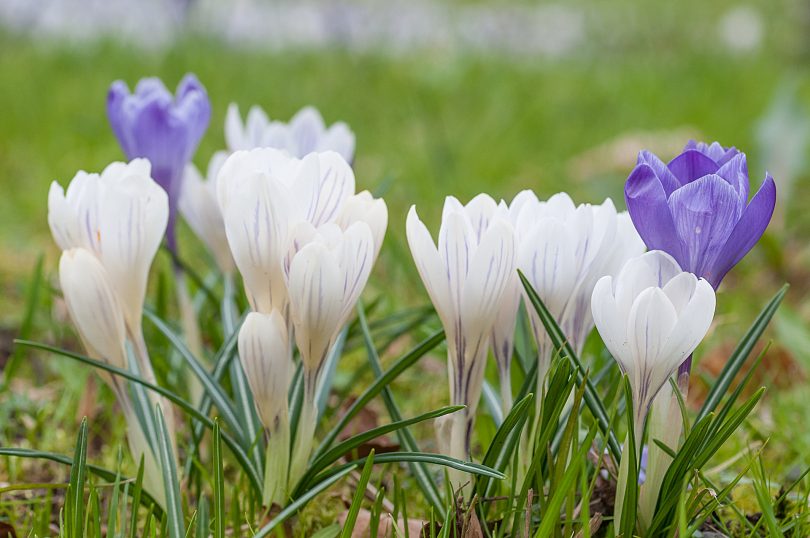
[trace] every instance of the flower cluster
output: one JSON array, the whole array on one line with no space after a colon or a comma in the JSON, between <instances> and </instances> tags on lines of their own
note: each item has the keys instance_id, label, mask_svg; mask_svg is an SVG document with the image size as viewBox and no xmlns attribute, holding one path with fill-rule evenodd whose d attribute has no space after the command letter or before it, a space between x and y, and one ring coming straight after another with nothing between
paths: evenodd
<instances>
[{"instance_id":1,"label":"flower cluster","mask_svg":"<svg viewBox=\"0 0 810 538\"><path fill-rule=\"evenodd\" d=\"M158 79L143 79L132 94L122 82L114 83L108 95L108 114L115 134L131 163L113 163L100 174L77 173L66 190L54 182L48 196L48 223L61 250L59 277L67 308L89 355L156 382L141 326L149 270L164 235L179 275L181 266L174 229L177 209L214 257L229 302L230 279L240 274L249 310L238 333L239 365L229 375L243 375L264 433L260 444L266 448L263 500L266 505L285 505L307 471L318 419L317 402L328 360L368 281L388 227L387 203L357 188L353 168L355 136L343 122L327 127L316 109L305 107L288 124L270 120L259 107L251 108L244 123L235 104L229 107L224 128L227 148L212 155L205 179L191 161L210 119L210 104L202 84L189 74L173 96ZM412 205L405 224L407 240L418 271L446 334L449 396L463 410L441 417L436 423L440 450L458 460L470 460L471 439L490 352L497 365L503 413L512 407L511 367L518 318L523 298L536 347L538 397L546 392L555 348L541 317L527 300L533 288L578 356L594 327L630 384L636 437L625 440L639 451L648 419L656 436L668 412L667 383L690 358L713 323L717 286L763 234L775 207L775 184L769 175L750 201L746 156L733 148L691 142L668 164L643 151L624 188L628 212L619 212L609 198L600 204L576 204L566 192L541 200L528 189L508 203L482 193L465 204L448 195L435 241ZM161 497L159 468L142 409L136 409L131 387L108 375L108 381L130 423L129 440L134 457L144 456L148 491ZM667 455L650 442L643 507L654 506ZM299 369L302 391L293 437L291 429L290 389L295 370ZM187 340L194 341L195 313L187 294L179 294ZM615 517L620 520L624 488L631 475L623 457ZM662 441L677 445L680 430L672 427Z\"/></svg>"}]
</instances>

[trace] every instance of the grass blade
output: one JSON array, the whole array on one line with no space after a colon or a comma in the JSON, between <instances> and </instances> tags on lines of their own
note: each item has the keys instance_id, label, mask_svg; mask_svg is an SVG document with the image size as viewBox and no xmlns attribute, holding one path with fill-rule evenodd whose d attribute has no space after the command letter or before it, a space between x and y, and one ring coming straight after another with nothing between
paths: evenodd
<instances>
[{"instance_id":1,"label":"grass blade","mask_svg":"<svg viewBox=\"0 0 810 538\"><path fill-rule=\"evenodd\" d=\"M369 455L366 459L362 472L353 497L352 502L341 533L341 538L352 538L354 529L361 505L372 471L374 460L374 450L372 449Z\"/></svg>"},{"instance_id":2,"label":"grass blade","mask_svg":"<svg viewBox=\"0 0 810 538\"><path fill-rule=\"evenodd\" d=\"M214 538L225 538L225 514L224 483L223 466L221 448L221 434L218 421L215 421L213 432L213 447L214 483L213 485L214 495L215 525Z\"/></svg>"},{"instance_id":3,"label":"grass blade","mask_svg":"<svg viewBox=\"0 0 810 538\"><path fill-rule=\"evenodd\" d=\"M29 341L17 340L15 343L50 352L84 363L127 379L163 396L181 408L205 427L213 430L213 421L199 411L191 404L173 392L148 382L129 371L115 367L106 363L92 359L86 356L44 344ZM238 461L256 491L261 492L261 480L258 473L249 459L246 452L236 440L225 432L221 432L222 438Z\"/></svg>"},{"instance_id":4,"label":"grass blade","mask_svg":"<svg viewBox=\"0 0 810 538\"><path fill-rule=\"evenodd\" d=\"M530 301L541 320L558 353L562 356L567 356L575 367L578 383L586 382L585 402L599 425L602 434L607 436L609 449L612 455L617 462L621 460L621 448L610 426L609 418L596 390L590 381L584 376L585 370L561 329L538 295L522 272L518 271L519 276Z\"/></svg>"},{"instance_id":5,"label":"grass blade","mask_svg":"<svg viewBox=\"0 0 810 538\"><path fill-rule=\"evenodd\" d=\"M281 511L275 518L262 528L253 538L263 538L267 536L281 524L293 515L317 495L327 489L353 470L357 465L353 465L345 468L324 480L318 483L301 496L296 499Z\"/></svg>"},{"instance_id":6,"label":"grass blade","mask_svg":"<svg viewBox=\"0 0 810 538\"><path fill-rule=\"evenodd\" d=\"M176 460L171 440L160 404L155 407L155 417L158 439L157 453L161 468L163 478L166 501L166 518L168 538L185 538L185 528L179 480L177 472Z\"/></svg>"},{"instance_id":7,"label":"grass blade","mask_svg":"<svg viewBox=\"0 0 810 538\"><path fill-rule=\"evenodd\" d=\"M759 314L752 325L739 342L729 358L720 374L710 390L696 419L698 421L716 409L734 379L775 313L788 290L789 285L785 284L774 296Z\"/></svg>"},{"instance_id":8,"label":"grass blade","mask_svg":"<svg viewBox=\"0 0 810 538\"><path fill-rule=\"evenodd\" d=\"M84 514L85 507L84 496L84 488L87 472L86 466L87 446L87 418L83 417L75 447L74 456L72 462L68 490L69 494L66 509L68 532L68 536L72 538L83 538L85 521Z\"/></svg>"}]
</instances>

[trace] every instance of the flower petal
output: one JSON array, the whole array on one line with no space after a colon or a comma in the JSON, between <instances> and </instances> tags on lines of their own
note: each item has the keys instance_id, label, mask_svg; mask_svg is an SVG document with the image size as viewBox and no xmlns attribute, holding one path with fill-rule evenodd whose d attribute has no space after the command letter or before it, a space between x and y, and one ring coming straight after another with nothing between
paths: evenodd
<instances>
[{"instance_id":1,"label":"flower petal","mask_svg":"<svg viewBox=\"0 0 810 538\"><path fill-rule=\"evenodd\" d=\"M680 185L685 185L707 175L716 173L719 167L715 161L706 155L696 150L686 150L668 163L667 167L679 181Z\"/></svg>"},{"instance_id":2,"label":"flower petal","mask_svg":"<svg viewBox=\"0 0 810 538\"><path fill-rule=\"evenodd\" d=\"M496 219L485 231L470 261L470 267L462 293L459 312L467 345L476 347L489 337L501 304L507 284L515 271L515 254L514 233L510 224L502 219Z\"/></svg>"},{"instance_id":3,"label":"flower petal","mask_svg":"<svg viewBox=\"0 0 810 538\"><path fill-rule=\"evenodd\" d=\"M292 260L288 284L290 311L295 329L295 336L304 366L308 371L317 372L321 367L332 340L338 331L341 318L343 291L343 284L336 258L325 245L315 242L303 247Z\"/></svg>"},{"instance_id":4,"label":"flower petal","mask_svg":"<svg viewBox=\"0 0 810 538\"><path fill-rule=\"evenodd\" d=\"M250 312L239 330L238 347L240 361L254 398L258 414L265 428L271 429L274 421L280 414L286 414L288 406L288 384L292 375L291 351L285 321L275 309L269 314Z\"/></svg>"},{"instance_id":5,"label":"flower petal","mask_svg":"<svg viewBox=\"0 0 810 538\"><path fill-rule=\"evenodd\" d=\"M679 261L683 260L683 248L678 238L677 231L670 212L665 191L658 177L649 165L642 164L635 167L628 179L625 186L625 199L633 224L649 249L666 251Z\"/></svg>"},{"instance_id":6,"label":"flower petal","mask_svg":"<svg viewBox=\"0 0 810 538\"><path fill-rule=\"evenodd\" d=\"M740 210L744 208L748 200L749 190L749 180L746 157L744 153L738 153L719 169L717 174L729 182L737 193L739 198Z\"/></svg>"},{"instance_id":7,"label":"flower petal","mask_svg":"<svg viewBox=\"0 0 810 538\"><path fill-rule=\"evenodd\" d=\"M457 314L450 297L449 287L446 275L446 267L426 227L418 217L415 206L411 206L406 221L406 234L409 246L418 271L425 287L450 339L454 333L453 319Z\"/></svg>"},{"instance_id":8,"label":"flower petal","mask_svg":"<svg viewBox=\"0 0 810 538\"><path fill-rule=\"evenodd\" d=\"M678 179L667 166L663 161L650 151L643 150L639 154L637 160L637 165L646 164L651 168L661 184L667 197L675 190L681 186L681 184Z\"/></svg>"},{"instance_id":9,"label":"flower petal","mask_svg":"<svg viewBox=\"0 0 810 538\"><path fill-rule=\"evenodd\" d=\"M324 122L320 113L317 109L308 106L303 108L290 120L289 124L290 132L296 148L294 155L299 157L303 157L318 150L318 143L325 130Z\"/></svg>"},{"instance_id":10,"label":"flower petal","mask_svg":"<svg viewBox=\"0 0 810 538\"><path fill-rule=\"evenodd\" d=\"M633 358L633 366L630 372L630 377L634 393L634 408L646 410L667 379L677 368L684 359L666 355L667 344L678 320L675 309L664 292L660 288L652 287L641 292L633 303L628 316L628 331L629 351Z\"/></svg>"},{"instance_id":11,"label":"flower petal","mask_svg":"<svg viewBox=\"0 0 810 538\"><path fill-rule=\"evenodd\" d=\"M355 135L346 123L342 122L336 122L326 130L318 144L318 151L334 151L338 153L349 163L353 162L355 151Z\"/></svg>"},{"instance_id":12,"label":"flower petal","mask_svg":"<svg viewBox=\"0 0 810 538\"><path fill-rule=\"evenodd\" d=\"M375 250L374 241L371 229L367 223L361 221L353 224L344 232L341 242L339 261L342 272L343 280L342 311L341 315L342 319L341 325L346 322L353 312L356 303L368 280L375 258Z\"/></svg>"},{"instance_id":13,"label":"flower petal","mask_svg":"<svg viewBox=\"0 0 810 538\"><path fill-rule=\"evenodd\" d=\"M126 334L123 313L107 276L107 272L97 258L90 252L82 248L76 248L63 251L59 264L59 274L60 284L71 317L89 354L95 358L103 360L118 368L127 368L125 346Z\"/></svg>"},{"instance_id":14,"label":"flower petal","mask_svg":"<svg viewBox=\"0 0 810 538\"><path fill-rule=\"evenodd\" d=\"M694 289L686 304L678 314L678 320L671 333L665 347L662 351L662 356L667 357L668 365L674 371L697 347L705 336L709 329L715 312L716 300L714 289L705 279L699 279L694 284ZM674 295L674 289L668 289L666 295ZM677 300L682 303L683 298Z\"/></svg>"},{"instance_id":15,"label":"flower petal","mask_svg":"<svg viewBox=\"0 0 810 538\"><path fill-rule=\"evenodd\" d=\"M465 283L470 273L471 261L477 246L477 241L473 230L465 214L461 212L451 211L443 217L439 234L438 245L438 252L446 269L445 286L448 287L454 313L458 315L462 312L461 305Z\"/></svg>"},{"instance_id":16,"label":"flower petal","mask_svg":"<svg viewBox=\"0 0 810 538\"><path fill-rule=\"evenodd\" d=\"M621 311L613 294L613 277L604 275L596 284L592 295L591 306L595 325L604 343L611 354L625 373L630 372L633 367L629 347L627 324L629 311Z\"/></svg>"},{"instance_id":17,"label":"flower petal","mask_svg":"<svg viewBox=\"0 0 810 538\"><path fill-rule=\"evenodd\" d=\"M728 238L711 263L705 276L716 289L725 275L750 251L762 235L767 227L773 214L776 202L776 187L772 177L767 175L762 185L742 214Z\"/></svg>"},{"instance_id":18,"label":"flower petal","mask_svg":"<svg viewBox=\"0 0 810 538\"><path fill-rule=\"evenodd\" d=\"M686 249L685 258L680 261L683 268L700 276L705 276L711 269L710 262L714 253L725 245L740 216L737 192L727 181L712 173L679 189L670 197L668 202L677 230L678 236Z\"/></svg>"}]
</instances>

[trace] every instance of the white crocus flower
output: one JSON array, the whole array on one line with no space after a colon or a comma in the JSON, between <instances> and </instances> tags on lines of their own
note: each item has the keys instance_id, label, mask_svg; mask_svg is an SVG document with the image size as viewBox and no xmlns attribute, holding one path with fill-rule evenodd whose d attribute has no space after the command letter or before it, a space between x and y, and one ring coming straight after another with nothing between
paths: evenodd
<instances>
[{"instance_id":1,"label":"white crocus flower","mask_svg":"<svg viewBox=\"0 0 810 538\"><path fill-rule=\"evenodd\" d=\"M235 262L242 275L249 301L253 310L268 313L275 309L284 313L287 301L287 293L283 269L283 262L288 250L288 236L295 223L306 222L315 227L335 222L341 214L345 200L354 193L355 181L351 167L335 152L315 153L307 155L304 159L297 159L280 150L264 148L248 151L239 151L230 156L220 170L217 189L228 241Z\"/></svg>"},{"instance_id":2,"label":"white crocus flower","mask_svg":"<svg viewBox=\"0 0 810 538\"><path fill-rule=\"evenodd\" d=\"M633 441L639 454L644 425L651 404L654 398L683 361L694 351L706 334L711 324L715 309L715 293L710 283L690 273L682 272L676 261L669 255L660 251L651 251L626 263L616 277L606 276L598 281L593 291L592 310L596 326L607 348L628 378L632 389L635 430L635 440L628 439L625 444ZM627 458L623 458L616 498L616 517L620 518L623 498L629 470L625 465Z\"/></svg>"},{"instance_id":3,"label":"white crocus flower","mask_svg":"<svg viewBox=\"0 0 810 538\"><path fill-rule=\"evenodd\" d=\"M515 328L522 295L522 286L518 277L517 271L513 271L508 280L503 299L493 328L491 345L498 369L502 408L505 416L512 407L511 376L511 365L514 349ZM508 206L502 200L498 206L498 214L507 218L514 228L516 245L520 245L520 230L517 225L518 218L524 206L537 200L536 196L530 190L524 190L517 194Z\"/></svg>"},{"instance_id":4,"label":"white crocus flower","mask_svg":"<svg viewBox=\"0 0 810 538\"><path fill-rule=\"evenodd\" d=\"M620 253L616 253L620 218L610 198L600 205L582 204L577 207L565 192L553 196L547 201L527 200L521 209L517 226L521 238L519 248L518 266L542 299L577 353L581 352L587 337L593 328L591 309L591 297L594 285L601 276L613 273L612 264L625 261L630 252L622 248ZM540 319L533 308L527 308L538 347L539 357L538 382L540 387L549 368L551 356L551 342Z\"/></svg>"},{"instance_id":5,"label":"white crocus flower","mask_svg":"<svg viewBox=\"0 0 810 538\"><path fill-rule=\"evenodd\" d=\"M294 446L289 485L294 485L303 473L309 456L317 418L316 395L326 357L341 329L353 312L354 307L369 277L375 254L375 243L371 228L367 223L360 221L353 224L344 231L335 223L327 223L316 229L308 224L297 227L289 260L287 275L290 313L297 345L303 363L304 389L302 408Z\"/></svg>"},{"instance_id":6,"label":"white crocus flower","mask_svg":"<svg viewBox=\"0 0 810 538\"><path fill-rule=\"evenodd\" d=\"M285 320L275 309L271 314L249 313L239 331L238 342L239 356L253 395L258 415L265 429L267 440L265 477L263 493L263 505L268 506L285 504L290 451L289 439L290 435L288 409L288 386L293 370L290 344Z\"/></svg>"},{"instance_id":7,"label":"white crocus flower","mask_svg":"<svg viewBox=\"0 0 810 538\"><path fill-rule=\"evenodd\" d=\"M355 135L344 122L337 122L327 128L320 113L314 107L304 107L289 122L271 121L263 110L257 106L251 107L243 124L237 104L232 103L228 108L225 125L225 136L227 145L230 151L247 150L266 147L284 150L296 157L301 158L312 152L336 151L348 162L353 161L355 146Z\"/></svg>"},{"instance_id":8,"label":"white crocus flower","mask_svg":"<svg viewBox=\"0 0 810 538\"><path fill-rule=\"evenodd\" d=\"M223 151L214 153L209 163L205 179L193 163L186 166L181 194L178 206L180 212L195 234L205 245L214 258L221 272L227 276L234 271L234 264L228 243L221 211L217 199L217 176L227 157L227 153Z\"/></svg>"},{"instance_id":9,"label":"white crocus flower","mask_svg":"<svg viewBox=\"0 0 810 538\"><path fill-rule=\"evenodd\" d=\"M345 199L343 208L336 222L345 230L354 223L360 221L366 222L372 231L375 247L375 259L379 254L387 228L388 220L388 210L385 201L381 198L374 198L369 191L363 191Z\"/></svg>"},{"instance_id":10,"label":"white crocus flower","mask_svg":"<svg viewBox=\"0 0 810 538\"><path fill-rule=\"evenodd\" d=\"M65 192L56 181L51 184L48 202L49 209L48 220L53 236L61 249L82 248L95 254L106 272L109 284L118 299L130 337L138 351L141 367L146 369L145 375L152 377L142 340L141 321L149 269L165 232L168 219L168 201L166 193L150 176L150 165L146 159L136 159L129 163L112 163L100 174L77 173Z\"/></svg>"},{"instance_id":11,"label":"white crocus flower","mask_svg":"<svg viewBox=\"0 0 810 538\"><path fill-rule=\"evenodd\" d=\"M484 198L478 198L465 207L454 197L446 197L437 246L412 205L407 218L407 239L419 273L445 330L448 348L448 367L451 404L468 406L465 410L452 415L437 427L441 448L451 456L461 459L469 459L469 440L482 388L484 371L492 330L511 274L515 269L514 231L507 219L496 215L488 221L484 216L492 210L492 204Z\"/></svg>"},{"instance_id":12,"label":"white crocus flower","mask_svg":"<svg viewBox=\"0 0 810 538\"><path fill-rule=\"evenodd\" d=\"M55 240L63 251L59 271L60 282L71 317L89 354L120 368L128 368L126 344L128 338L135 349L139 372L145 379L154 382L155 378L141 330L141 320L149 268L166 229L169 209L167 195L151 178L149 161L137 159L129 163L112 163L100 174L77 173L65 191L55 181L50 188L48 202L48 222ZM129 394L117 378L105 375L104 379L112 386L127 420L129 445L136 463L143 454L145 465L145 486L163 507L165 503L160 468L135 411ZM164 409L170 408L162 398L150 395L154 404L161 401ZM170 413L166 418L169 429L174 431Z\"/></svg>"}]
</instances>

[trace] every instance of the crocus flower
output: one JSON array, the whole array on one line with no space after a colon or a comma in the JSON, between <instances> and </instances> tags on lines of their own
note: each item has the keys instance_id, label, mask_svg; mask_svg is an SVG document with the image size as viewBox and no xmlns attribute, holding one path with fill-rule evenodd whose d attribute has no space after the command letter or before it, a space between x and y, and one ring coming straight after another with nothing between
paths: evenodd
<instances>
[{"instance_id":1,"label":"crocus flower","mask_svg":"<svg viewBox=\"0 0 810 538\"><path fill-rule=\"evenodd\" d=\"M448 368L451 405L466 405L465 410L450 415L438 425L439 440L442 450L459 459L469 459L470 437L482 388L484 370L492 332L508 283L515 268L515 244L513 227L505 217L495 216L491 219L482 219L481 207L493 205L479 198L465 206L453 197L446 197L444 206L437 247L412 205L407 218L406 229L408 242L419 273L445 330L448 348Z\"/></svg>"},{"instance_id":2,"label":"crocus flower","mask_svg":"<svg viewBox=\"0 0 810 538\"><path fill-rule=\"evenodd\" d=\"M669 255L661 251L651 251L626 263L617 277L605 276L598 281L593 291L592 308L596 327L611 354L628 377L632 392L635 439L627 439L625 446L632 441L639 454L647 414L655 397L686 357L692 353L707 333L715 311L715 293L709 282L688 272L682 272L677 262ZM617 490L615 515L620 521L625 488L629 477L629 469L623 457Z\"/></svg>"},{"instance_id":3,"label":"crocus flower","mask_svg":"<svg viewBox=\"0 0 810 538\"><path fill-rule=\"evenodd\" d=\"M238 338L239 356L253 395L258 415L264 427L267 440L265 478L263 493L264 506L285 505L290 451L289 439L290 435L288 409L288 386L293 370L290 344L285 319L275 310L269 315L253 312L248 315L241 327Z\"/></svg>"},{"instance_id":4,"label":"crocus flower","mask_svg":"<svg viewBox=\"0 0 810 538\"><path fill-rule=\"evenodd\" d=\"M709 283L688 272L683 272L675 260L663 251L651 251L626 263L616 278L605 276L598 281L593 291L592 310L596 326L608 349L623 371L628 374L633 392L635 409L641 424L649 406L656 394L685 358L692 353L708 331L715 310L715 294Z\"/></svg>"},{"instance_id":5,"label":"crocus flower","mask_svg":"<svg viewBox=\"0 0 810 538\"><path fill-rule=\"evenodd\" d=\"M336 151L348 162L352 162L355 149L355 135L344 122L337 122L327 128L320 113L314 107L304 107L289 122L271 121L263 110L257 106L251 107L243 124L237 104L232 103L228 109L225 125L225 138L229 150L233 151L267 147L285 150L293 156L301 158L313 152Z\"/></svg>"},{"instance_id":6,"label":"crocus flower","mask_svg":"<svg viewBox=\"0 0 810 538\"><path fill-rule=\"evenodd\" d=\"M204 179L194 164L188 164L186 168L182 191L179 202L179 210L182 215L193 231L203 242L214 258L221 272L226 275L230 275L234 269L234 263L227 240L223 218L217 199L217 176L227 157L227 152L220 151L215 153L209 162L206 176Z\"/></svg>"},{"instance_id":7,"label":"crocus flower","mask_svg":"<svg viewBox=\"0 0 810 538\"><path fill-rule=\"evenodd\" d=\"M615 272L629 257L640 254L643 248L635 233L608 198L602 205L581 204L577 207L566 193L559 193L543 203L533 196L523 206L518 217L517 229L520 237L518 265L556 320L577 353L581 352L587 337L593 327L590 302L593 288L599 277ZM550 365L551 353L551 342L539 317L532 307L528 310L539 353L538 383L542 383Z\"/></svg>"},{"instance_id":8,"label":"crocus flower","mask_svg":"<svg viewBox=\"0 0 810 538\"><path fill-rule=\"evenodd\" d=\"M168 215L167 195L150 177L149 161L137 159L129 163L112 163L100 174L77 173L65 191L56 181L51 186L48 199L48 221L55 240L63 252L60 259L59 278L69 313L89 355L121 368L128 368L126 349L127 339L134 345L140 375L154 383L155 376L144 345L141 330L141 318L149 268L165 231ZM145 488L165 507L164 491L159 464L143 430L129 394L119 378L105 374L104 378L114 391L127 421L127 435L133 458L138 462L143 455L145 464ZM153 403L161 402L168 409L164 399L154 396ZM171 432L173 425L169 414L166 420Z\"/></svg>"},{"instance_id":9,"label":"crocus flower","mask_svg":"<svg viewBox=\"0 0 810 538\"><path fill-rule=\"evenodd\" d=\"M114 82L110 88L107 99L107 112L112 129L128 159L143 157L149 159L152 165L153 177L168 194L170 207L168 228L166 232L167 244L172 252L176 253L175 225L177 208L185 167L191 160L210 120L211 108L205 89L193 74L187 74L179 84L175 95L171 94L158 78L141 78L132 94L123 80Z\"/></svg>"},{"instance_id":10,"label":"crocus flower","mask_svg":"<svg viewBox=\"0 0 810 538\"><path fill-rule=\"evenodd\" d=\"M48 202L48 221L54 238L61 249L82 248L94 254L101 263L122 310L131 338L140 334L142 312L149 270L166 228L168 216L168 203L166 193L150 178L150 163L142 158L128 163L111 163L100 175L78 172L65 191L56 181L50 187Z\"/></svg>"},{"instance_id":11,"label":"crocus flower","mask_svg":"<svg viewBox=\"0 0 810 538\"><path fill-rule=\"evenodd\" d=\"M336 152L314 153L302 159L294 158L285 152L269 148L239 151L230 156L220 170L218 182L218 199L222 213L229 245L235 262L243 278L249 302L254 311L269 313L274 309L285 313L287 304L286 286L283 265L288 252L288 235L296 223L307 222L316 228L327 223L334 223L340 216L347 199L355 193L355 179L351 168Z\"/></svg>"},{"instance_id":12,"label":"crocus flower","mask_svg":"<svg viewBox=\"0 0 810 538\"><path fill-rule=\"evenodd\" d=\"M776 198L775 182L767 173L763 184L749 203L749 180L745 154L733 148L726 149L716 142L710 145L693 142L687 144L683 152L667 164L651 153L643 150L639 155L638 163L628 178L625 188L626 202L635 227L649 248L662 250L672 255L682 268L708 280L716 290L728 271L742 259L763 234L773 214Z\"/></svg>"}]
</instances>

